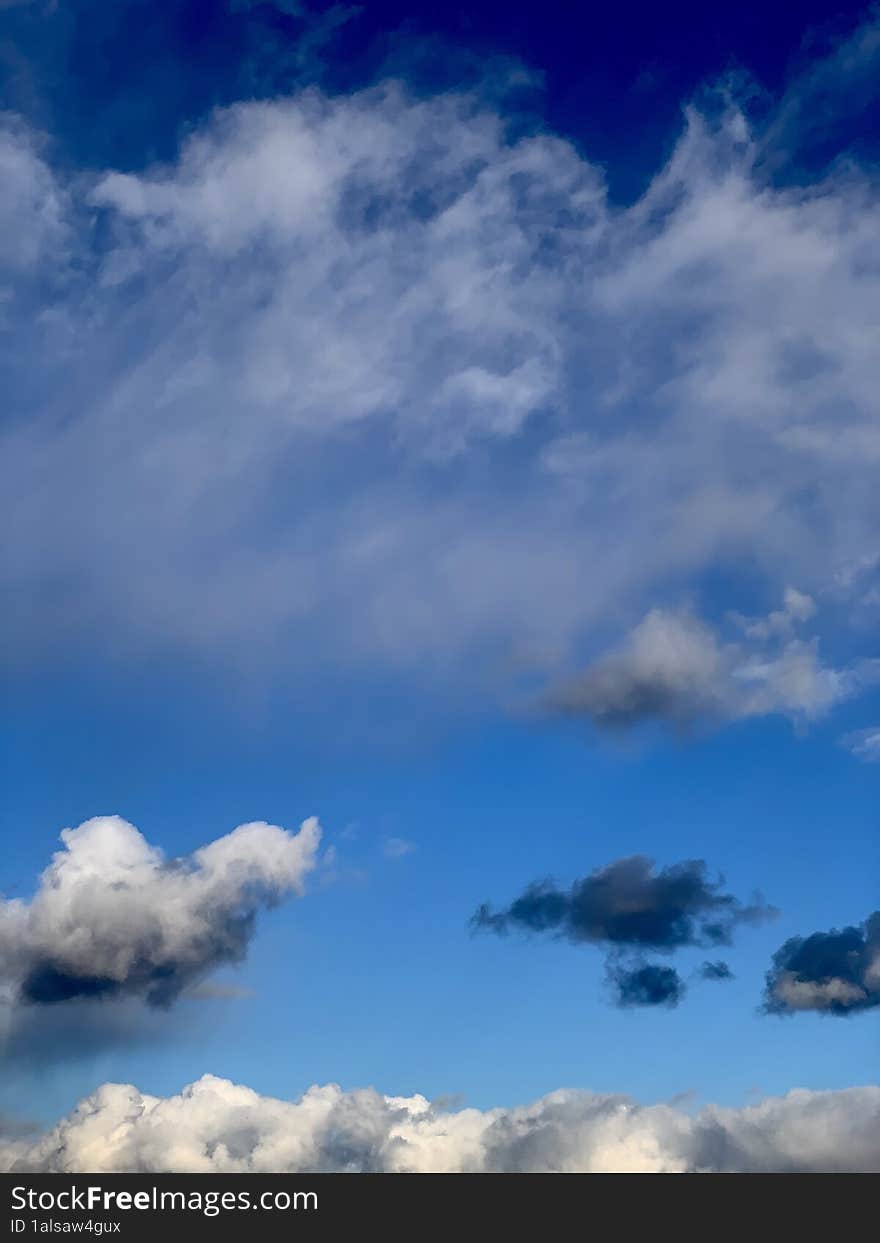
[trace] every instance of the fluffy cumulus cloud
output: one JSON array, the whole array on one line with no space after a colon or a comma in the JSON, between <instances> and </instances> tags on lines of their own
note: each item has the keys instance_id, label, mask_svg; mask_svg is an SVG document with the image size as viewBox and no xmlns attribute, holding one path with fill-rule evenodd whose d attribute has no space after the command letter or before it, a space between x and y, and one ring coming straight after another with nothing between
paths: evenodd
<instances>
[{"instance_id":1,"label":"fluffy cumulus cloud","mask_svg":"<svg viewBox=\"0 0 880 1243\"><path fill-rule=\"evenodd\" d=\"M608 952L608 975L619 1005L677 1005L685 993L685 984L674 967L643 962L640 956L647 951L670 953L690 947L714 947L731 944L736 927L772 918L776 912L759 898L746 905L724 890L722 882L710 880L704 861L692 860L660 869L645 856L634 856L613 862L563 890L549 880L532 884L506 908L498 911L484 903L472 917L472 928L504 934L512 930L567 939L570 943L596 945ZM726 964L705 964L702 979L725 979Z\"/></svg>"},{"instance_id":2,"label":"fluffy cumulus cloud","mask_svg":"<svg viewBox=\"0 0 880 1243\"><path fill-rule=\"evenodd\" d=\"M880 1006L880 911L874 911L863 924L790 938L774 955L772 969L767 973L765 1007L770 1013L789 1014L805 1011L841 1016L851 1015Z\"/></svg>"},{"instance_id":3,"label":"fluffy cumulus cloud","mask_svg":"<svg viewBox=\"0 0 880 1243\"><path fill-rule=\"evenodd\" d=\"M345 1092L335 1085L311 1088L296 1102L263 1097L250 1089L207 1075L175 1097L157 1098L121 1084L106 1084L42 1138L0 1137L0 1170L19 1172L572 1172L880 1172L880 1087L864 1087L832 1092L796 1091L740 1109L706 1108L694 1116L665 1105L642 1106L624 1097L558 1090L528 1106L507 1109L446 1111L422 1097L385 1097L371 1090Z\"/></svg>"},{"instance_id":4,"label":"fluffy cumulus cloud","mask_svg":"<svg viewBox=\"0 0 880 1243\"><path fill-rule=\"evenodd\" d=\"M20 661L54 655L82 644L149 646L308 675L324 652L328 668L397 671L409 680L473 686L473 669L512 669L552 679L594 658L604 642L717 566L730 567L767 617L745 641L781 645L767 666L754 660L731 689L725 647L683 617L651 613L635 644L692 646L630 683L616 666L601 666L581 691L595 719L625 720L644 708L678 719L695 711L816 713L839 698L841 688L794 625L825 625L796 594L777 605L789 580L816 600L876 553L878 432L876 172L854 162L831 180L782 185L768 173L768 136L729 99L686 111L680 142L639 200L623 208L609 201L600 168L564 139L510 125L496 92L419 97L388 83L342 97L316 91L223 109L188 135L173 162L146 170L68 175L20 125L4 130L4 196L17 220L15 251L1 257L8 395L19 415L2 432L3 490L16 539L2 549L4 650Z\"/></svg>"},{"instance_id":5,"label":"fluffy cumulus cloud","mask_svg":"<svg viewBox=\"0 0 880 1243\"><path fill-rule=\"evenodd\" d=\"M302 889L304 877L314 865L321 832L316 819L307 820L296 835L266 823L248 823L195 851L190 857L168 860L130 824L117 817L101 817L62 832L63 848L56 853L31 900L0 900L0 978L7 1021L34 1007L73 1005L108 999L138 999L154 1006L166 1006L217 967L242 960L252 935L258 910Z\"/></svg>"}]
</instances>

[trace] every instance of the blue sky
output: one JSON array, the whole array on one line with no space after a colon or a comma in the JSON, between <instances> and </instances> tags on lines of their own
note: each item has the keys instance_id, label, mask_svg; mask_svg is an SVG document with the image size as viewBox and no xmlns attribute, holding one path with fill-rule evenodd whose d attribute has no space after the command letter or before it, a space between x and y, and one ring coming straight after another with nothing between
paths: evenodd
<instances>
[{"instance_id":1,"label":"blue sky","mask_svg":"<svg viewBox=\"0 0 880 1243\"><path fill-rule=\"evenodd\" d=\"M260 912L243 961L202 972L230 995L188 997L159 1012L134 991L117 1003L134 1016L118 1039L68 1042L70 1003L47 1006L51 1056L7 1058L0 1111L50 1124L105 1081L166 1097L208 1072L286 1099L319 1082L507 1108L564 1087L733 1106L796 1089L846 1089L877 1078L876 989L845 1015L814 999L781 1016L760 1012L766 971L785 941L864 922L877 907L878 558L876 13L853 4L658 6L313 4L29 2L0 11L7 200L2 259L8 548L4 556L3 895L29 901L65 827L119 815L174 860L254 820L292 830L317 815L325 834L303 896ZM689 987L680 1006L616 1007L604 976L615 942L472 933L468 921L482 901L504 908L536 880L571 883L632 854L668 866L697 859L743 904L757 891L779 914L737 929L732 946L647 955L676 968ZM692 980L701 961L722 955L731 981ZM828 990L829 971L800 986Z\"/></svg>"}]
</instances>

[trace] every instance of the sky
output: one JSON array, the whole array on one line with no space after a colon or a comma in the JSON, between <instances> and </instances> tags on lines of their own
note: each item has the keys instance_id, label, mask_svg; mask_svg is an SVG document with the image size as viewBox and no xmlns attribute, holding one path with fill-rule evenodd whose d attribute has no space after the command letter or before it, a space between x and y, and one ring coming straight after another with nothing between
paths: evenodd
<instances>
[{"instance_id":1,"label":"sky","mask_svg":"<svg viewBox=\"0 0 880 1243\"><path fill-rule=\"evenodd\" d=\"M264 2L255 0L0 1L0 332L3 540L0 917L0 1169L880 1169L878 809L880 686L878 107L879 11L857 4L619 6Z\"/></svg>"}]
</instances>

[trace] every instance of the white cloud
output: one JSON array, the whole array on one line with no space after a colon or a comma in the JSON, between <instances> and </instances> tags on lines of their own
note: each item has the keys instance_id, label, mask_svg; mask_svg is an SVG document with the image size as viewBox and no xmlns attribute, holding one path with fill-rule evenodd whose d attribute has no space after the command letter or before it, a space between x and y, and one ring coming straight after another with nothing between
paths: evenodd
<instances>
[{"instance_id":1,"label":"white cloud","mask_svg":"<svg viewBox=\"0 0 880 1243\"><path fill-rule=\"evenodd\" d=\"M690 110L680 144L640 201L623 210L608 203L600 168L551 133L510 140L504 115L474 95L415 99L393 83L343 98L309 91L288 99L238 105L218 114L189 138L172 165L69 182L32 152L10 165L11 202L46 202L63 220L73 264L44 264L43 316L10 315L11 391L24 416L3 435L3 487L16 537L2 553L7 648L18 661L55 654L63 615L64 644L183 650L253 671L377 670L452 688L507 663L543 675L594 655L599 639L719 566L732 569L770 602L793 580L814 597L876 552L878 433L876 174L855 166L808 187L777 188L763 179L761 140L733 108L716 122ZM786 685L782 702L834 699L835 687L819 686L810 648L794 647L776 672L754 668L755 683ZM804 617L804 594L762 622L777 637Z\"/></svg>"},{"instance_id":2,"label":"white cloud","mask_svg":"<svg viewBox=\"0 0 880 1243\"><path fill-rule=\"evenodd\" d=\"M733 613L733 619L743 630L748 637L760 640L764 640L776 635L785 635L790 634L795 625L809 620L816 613L816 605L811 597L788 586L784 592L782 609L770 611L766 617L748 618Z\"/></svg>"},{"instance_id":3,"label":"white cloud","mask_svg":"<svg viewBox=\"0 0 880 1243\"><path fill-rule=\"evenodd\" d=\"M743 684L745 694L736 715L749 716L780 712L798 719L812 720L822 715L859 688L861 675L856 671L840 671L823 667L818 659L818 640L793 640L787 643L779 655L769 659L753 658L734 671L732 676Z\"/></svg>"},{"instance_id":4,"label":"white cloud","mask_svg":"<svg viewBox=\"0 0 880 1243\"><path fill-rule=\"evenodd\" d=\"M414 852L416 848L414 843L405 839L398 837L391 837L386 839L383 845L383 851L386 857L391 858L400 858L405 856Z\"/></svg>"},{"instance_id":5,"label":"white cloud","mask_svg":"<svg viewBox=\"0 0 880 1243\"><path fill-rule=\"evenodd\" d=\"M306 820L297 835L261 822L243 825L181 859L166 860L132 825L117 817L101 817L62 832L63 849L56 853L31 900L0 900L0 1017L10 1029L33 1007L132 997L165 1006L215 968L244 957L258 910L302 889L304 877L314 867L321 831L316 819ZM63 1023L59 1015L58 1040L64 1041Z\"/></svg>"},{"instance_id":6,"label":"white cloud","mask_svg":"<svg viewBox=\"0 0 880 1243\"><path fill-rule=\"evenodd\" d=\"M528 1106L509 1109L447 1111L422 1097L385 1097L372 1090L343 1092L338 1086L312 1087L295 1103L267 1097L209 1074L174 1097L156 1098L127 1085L105 1084L42 1138L0 1138L0 1169L18 1172L380 1172L695 1172L880 1172L880 1087L823 1092L799 1090L737 1110L709 1106L694 1116L667 1105L642 1106L626 1098L558 1090Z\"/></svg>"},{"instance_id":7,"label":"white cloud","mask_svg":"<svg viewBox=\"0 0 880 1243\"><path fill-rule=\"evenodd\" d=\"M713 629L687 611L652 610L627 636L624 643L563 684L548 699L548 706L560 713L588 718L601 728L626 728L647 720L659 720L683 729L702 721L726 721L781 712L799 722L818 718L860 687L865 674L858 670L837 671L820 665L817 641L787 637L781 646L759 646L756 640L790 632L796 618L795 605L805 619L811 615L802 596L793 604L787 595L785 611L772 612L767 618L746 620L746 631L752 640L751 646L722 641Z\"/></svg>"},{"instance_id":8,"label":"white cloud","mask_svg":"<svg viewBox=\"0 0 880 1243\"><path fill-rule=\"evenodd\" d=\"M867 762L880 762L880 727L870 727L862 730L851 732L842 738L843 745L848 748L855 757Z\"/></svg>"},{"instance_id":9,"label":"white cloud","mask_svg":"<svg viewBox=\"0 0 880 1243\"><path fill-rule=\"evenodd\" d=\"M7 280L33 274L34 266L45 260L51 264L66 236L65 216L69 208L67 196L42 157L40 137L14 118L0 114L0 179L5 189L0 202L0 288L8 298L8 290L4 288Z\"/></svg>"}]
</instances>

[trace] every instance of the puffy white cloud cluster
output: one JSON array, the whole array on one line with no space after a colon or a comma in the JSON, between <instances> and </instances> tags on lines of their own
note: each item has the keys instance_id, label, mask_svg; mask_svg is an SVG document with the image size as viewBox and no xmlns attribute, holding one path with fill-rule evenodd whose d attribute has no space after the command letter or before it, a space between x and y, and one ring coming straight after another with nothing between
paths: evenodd
<instances>
[{"instance_id":1,"label":"puffy white cloud cluster","mask_svg":"<svg viewBox=\"0 0 880 1243\"><path fill-rule=\"evenodd\" d=\"M31 900L0 900L0 977L7 1014L13 1008L131 996L164 1006L219 965L243 958L259 909L301 890L305 875L313 868L321 832L316 818L306 820L297 834L266 823L245 824L183 858L168 860L131 825L118 817L100 817L62 832L63 849L55 854Z\"/></svg>"},{"instance_id":2,"label":"puffy white cloud cluster","mask_svg":"<svg viewBox=\"0 0 880 1243\"><path fill-rule=\"evenodd\" d=\"M295 1103L261 1096L248 1088L207 1075L174 1097L146 1096L130 1085L105 1084L46 1134L36 1139L0 1138L0 1169L9 1171L106 1172L672 1172L711 1171L799 1172L880 1171L880 1088L874 1086L826 1092L799 1090L737 1110L709 1106L693 1116L669 1105L641 1106L626 1098L562 1090L526 1106L507 1109L447 1111L420 1097L385 1097L372 1090L344 1091L334 1085L311 1088Z\"/></svg>"},{"instance_id":3,"label":"puffy white cloud cluster","mask_svg":"<svg viewBox=\"0 0 880 1243\"><path fill-rule=\"evenodd\" d=\"M609 626L626 626L710 567L733 567L770 606L790 579L815 595L876 553L878 432L876 172L853 163L829 181L781 186L768 177L768 140L732 105L711 115L689 110L676 150L639 200L624 208L609 202L600 169L568 142L546 132L517 137L497 101L474 94L415 98L400 84L332 98L317 91L222 110L186 139L175 162L141 172L69 177L51 168L21 127L7 131L6 196L14 204L20 253L39 256L40 289L6 274L10 396L24 417L3 431L2 484L17 537L2 552L7 648L19 659L58 646L58 615L65 617L65 643L159 644L296 672L315 671L318 649L330 665L449 676L489 650L543 676L592 656ZM809 646L794 646L779 669L756 673L747 702L763 695L769 710L833 696ZM776 636L802 614L793 596L770 627ZM784 129L799 117L796 85L780 116ZM51 219L27 210L37 187ZM39 297L41 314L25 313L18 299ZM868 54L864 39L848 51L849 61Z\"/></svg>"}]
</instances>

